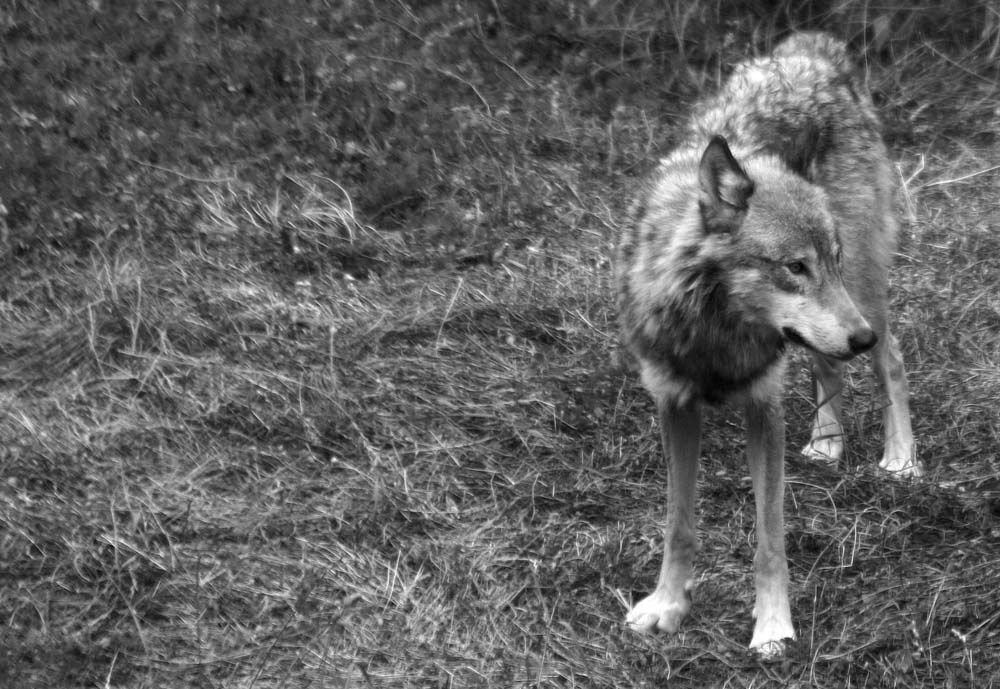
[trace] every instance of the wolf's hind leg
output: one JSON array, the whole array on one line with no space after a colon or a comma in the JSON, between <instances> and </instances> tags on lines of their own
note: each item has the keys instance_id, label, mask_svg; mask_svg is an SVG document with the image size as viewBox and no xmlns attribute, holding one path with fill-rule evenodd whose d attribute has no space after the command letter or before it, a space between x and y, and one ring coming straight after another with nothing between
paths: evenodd
<instances>
[{"instance_id":1,"label":"wolf's hind leg","mask_svg":"<svg viewBox=\"0 0 1000 689\"><path fill-rule=\"evenodd\" d=\"M842 458L844 451L844 436L842 420L843 363L817 354L813 354L813 372L817 409L812 428L810 440L801 453L810 458L835 464Z\"/></svg>"}]
</instances>

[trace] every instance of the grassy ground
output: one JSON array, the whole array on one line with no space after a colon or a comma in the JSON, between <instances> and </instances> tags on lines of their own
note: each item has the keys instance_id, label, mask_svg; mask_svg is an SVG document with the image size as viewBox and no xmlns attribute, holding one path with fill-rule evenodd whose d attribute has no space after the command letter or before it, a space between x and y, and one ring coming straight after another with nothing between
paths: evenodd
<instances>
[{"instance_id":1,"label":"grassy ground","mask_svg":"<svg viewBox=\"0 0 1000 689\"><path fill-rule=\"evenodd\" d=\"M0 687L1000 687L1000 494L996 392L1000 387L999 109L1000 15L994 2L968 0L943 8L931 2L751 3L739 12L720 2L323 2L131 3L10 1L0 9L0 355ZM762 665L749 654L753 511L738 415L722 409L708 418L699 499L702 546L693 614L675 638L637 638L622 627L625 610L656 580L664 478L650 402L617 355L608 258L630 194L657 155L667 150L686 103L745 55L765 50L791 28L830 28L849 40L862 58L904 186L906 225L894 276L895 326L907 359L925 480L903 485L875 475L880 419L864 367L851 369L850 455L839 472L789 456L787 511L793 614L799 634L785 662ZM804 368L793 365L788 414L792 448L805 441L810 408Z\"/></svg>"}]
</instances>

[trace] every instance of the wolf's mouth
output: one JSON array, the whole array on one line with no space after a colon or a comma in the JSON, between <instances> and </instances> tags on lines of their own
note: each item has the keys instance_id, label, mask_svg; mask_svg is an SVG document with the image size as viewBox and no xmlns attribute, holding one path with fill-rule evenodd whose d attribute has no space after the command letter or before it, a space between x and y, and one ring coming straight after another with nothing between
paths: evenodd
<instances>
[{"instance_id":1,"label":"wolf's mouth","mask_svg":"<svg viewBox=\"0 0 1000 689\"><path fill-rule=\"evenodd\" d=\"M799 333L795 329L788 327L783 327L782 333L786 339L794 344L801 346L810 351L819 353L831 358L842 361L847 361L853 359L855 354L851 352L837 353L833 353L820 350L812 345Z\"/></svg>"},{"instance_id":2,"label":"wolf's mouth","mask_svg":"<svg viewBox=\"0 0 1000 689\"><path fill-rule=\"evenodd\" d=\"M786 339L793 343L811 350L812 348L802 336L795 330L789 327L785 327L781 330Z\"/></svg>"}]
</instances>

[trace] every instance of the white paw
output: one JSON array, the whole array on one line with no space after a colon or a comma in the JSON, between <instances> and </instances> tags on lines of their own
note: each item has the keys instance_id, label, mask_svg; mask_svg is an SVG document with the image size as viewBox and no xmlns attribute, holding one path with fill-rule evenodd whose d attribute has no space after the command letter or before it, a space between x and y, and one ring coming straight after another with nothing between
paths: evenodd
<instances>
[{"instance_id":1,"label":"white paw","mask_svg":"<svg viewBox=\"0 0 1000 689\"><path fill-rule=\"evenodd\" d=\"M830 464L837 464L842 457L844 452L844 443L842 435L827 435L812 439L802 450L801 454L810 459Z\"/></svg>"},{"instance_id":2,"label":"white paw","mask_svg":"<svg viewBox=\"0 0 1000 689\"><path fill-rule=\"evenodd\" d=\"M673 634L678 631L681 621L686 615L690 607L690 603L686 595L682 595L679 599L664 592L655 591L635 605L626 617L626 622L632 630L641 633L653 633L659 631Z\"/></svg>"},{"instance_id":3,"label":"white paw","mask_svg":"<svg viewBox=\"0 0 1000 689\"><path fill-rule=\"evenodd\" d=\"M782 640L764 642L762 645L756 647L751 645L751 648L761 660L769 660L778 659L784 657L786 648L786 643Z\"/></svg>"},{"instance_id":4,"label":"white paw","mask_svg":"<svg viewBox=\"0 0 1000 689\"><path fill-rule=\"evenodd\" d=\"M786 648L785 640L790 640L796 638L790 619L782 619L783 616L771 616L757 619L752 640L750 644L750 649L763 659L773 659L783 656Z\"/></svg>"},{"instance_id":5,"label":"white paw","mask_svg":"<svg viewBox=\"0 0 1000 689\"><path fill-rule=\"evenodd\" d=\"M916 478L922 476L923 472L922 468L915 458L915 448L911 448L895 449L887 448L885 453L879 465L882 470L890 474L895 478Z\"/></svg>"}]
</instances>

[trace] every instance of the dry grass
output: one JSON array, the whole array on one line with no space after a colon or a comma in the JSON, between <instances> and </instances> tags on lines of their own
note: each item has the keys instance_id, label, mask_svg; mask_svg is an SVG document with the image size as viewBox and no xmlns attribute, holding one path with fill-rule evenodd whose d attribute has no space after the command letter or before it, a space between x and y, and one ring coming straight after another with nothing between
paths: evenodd
<instances>
[{"instance_id":1,"label":"dry grass","mask_svg":"<svg viewBox=\"0 0 1000 689\"><path fill-rule=\"evenodd\" d=\"M0 188L5 208L0 295L0 590L0 685L14 687L804 687L993 687L1000 676L998 390L1000 287L996 63L1000 18L987 2L949 8L842 2L835 13L792 2L765 13L726 14L719 3L550 2L528 8L470 1L452 5L309 2L295 19L266 4L237 3L220 11L147 2L138 14L58 3L44 13L15 2L0 17L11 51L1 124L17 181ZM839 471L788 455L788 544L798 638L784 662L763 665L749 654L753 510L737 414L712 411L704 444L699 504L702 542L693 614L676 638L637 638L623 628L624 611L655 582L664 478L651 404L616 354L609 258L622 211L648 162L670 145L675 118L691 95L715 83L731 61L766 46L791 26L836 28L863 52L905 187L907 225L894 276L895 320L910 372L915 426L927 479L902 485L875 474L881 422L865 368L852 369L850 454ZM788 414L792 447L805 442L810 407L804 368L793 365ZM80 198L66 184L92 156L101 156L104 183L87 180ZM60 30L61 12L75 18L79 36Z\"/></svg>"}]
</instances>

